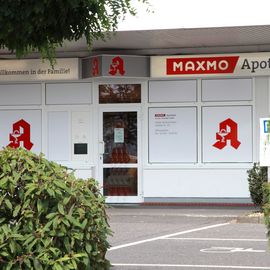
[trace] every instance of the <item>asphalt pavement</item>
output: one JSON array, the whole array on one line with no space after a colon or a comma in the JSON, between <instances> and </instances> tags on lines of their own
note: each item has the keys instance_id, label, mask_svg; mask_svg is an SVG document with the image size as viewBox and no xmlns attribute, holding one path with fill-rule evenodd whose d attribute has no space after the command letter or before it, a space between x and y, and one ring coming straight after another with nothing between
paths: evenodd
<instances>
[{"instance_id":1,"label":"asphalt pavement","mask_svg":"<svg viewBox=\"0 0 270 270\"><path fill-rule=\"evenodd\" d=\"M263 224L249 223L238 223L237 218L257 210L252 207L159 207L131 206L114 207L108 209L109 221L114 234L109 240L111 247L107 254L107 258L111 261L113 270L180 269L270 269L270 254L266 237L266 229Z\"/></svg>"}]
</instances>

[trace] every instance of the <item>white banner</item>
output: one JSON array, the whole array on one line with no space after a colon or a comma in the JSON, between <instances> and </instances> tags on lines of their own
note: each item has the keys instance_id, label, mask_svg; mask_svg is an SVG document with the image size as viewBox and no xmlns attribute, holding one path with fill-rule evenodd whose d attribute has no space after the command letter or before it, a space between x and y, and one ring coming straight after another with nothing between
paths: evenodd
<instances>
[{"instance_id":1,"label":"white banner","mask_svg":"<svg viewBox=\"0 0 270 270\"><path fill-rule=\"evenodd\" d=\"M12 60L0 60L0 81L32 81L55 80L74 80L79 79L79 62L78 58L68 58L66 59L57 59L54 67L52 68L48 60L43 62L39 59L34 59Z\"/></svg>"},{"instance_id":2,"label":"white banner","mask_svg":"<svg viewBox=\"0 0 270 270\"><path fill-rule=\"evenodd\" d=\"M212 55L192 55L170 56L151 56L150 75L152 77L173 77L216 76L266 76L270 75L270 53L252 53L248 54L234 54Z\"/></svg>"}]
</instances>

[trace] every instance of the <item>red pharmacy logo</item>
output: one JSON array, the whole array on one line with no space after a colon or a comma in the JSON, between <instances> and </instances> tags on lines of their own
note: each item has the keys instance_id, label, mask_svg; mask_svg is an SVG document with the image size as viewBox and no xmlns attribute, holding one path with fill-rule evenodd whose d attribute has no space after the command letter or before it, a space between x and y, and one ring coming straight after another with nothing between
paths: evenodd
<instances>
[{"instance_id":1,"label":"red pharmacy logo","mask_svg":"<svg viewBox=\"0 0 270 270\"><path fill-rule=\"evenodd\" d=\"M13 148L17 148L20 147L22 141L23 147L30 151L33 146L33 144L30 140L30 124L25 121L25 120L22 119L17 122L13 124L13 131L9 136L10 143L8 146Z\"/></svg>"},{"instance_id":2,"label":"red pharmacy logo","mask_svg":"<svg viewBox=\"0 0 270 270\"><path fill-rule=\"evenodd\" d=\"M227 145L227 141L230 141L231 146L237 150L241 143L238 139L238 124L231 119L229 118L219 124L219 130L216 134L216 139L217 141L213 146L221 150L222 149Z\"/></svg>"},{"instance_id":3,"label":"red pharmacy logo","mask_svg":"<svg viewBox=\"0 0 270 270\"><path fill-rule=\"evenodd\" d=\"M123 76L125 74L124 65L124 61L121 57L117 56L112 59L112 62L110 66L109 75L110 73L113 77L114 76L118 73Z\"/></svg>"},{"instance_id":4,"label":"red pharmacy logo","mask_svg":"<svg viewBox=\"0 0 270 270\"><path fill-rule=\"evenodd\" d=\"M92 76L98 76L99 74L99 59L96 57L95 56L92 60Z\"/></svg>"}]
</instances>

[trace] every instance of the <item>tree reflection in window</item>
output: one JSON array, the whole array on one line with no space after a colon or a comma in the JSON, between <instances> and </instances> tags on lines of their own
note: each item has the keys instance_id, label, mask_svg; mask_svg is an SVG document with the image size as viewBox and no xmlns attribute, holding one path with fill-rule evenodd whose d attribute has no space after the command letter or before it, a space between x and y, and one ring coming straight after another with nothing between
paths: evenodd
<instances>
[{"instance_id":1,"label":"tree reflection in window","mask_svg":"<svg viewBox=\"0 0 270 270\"><path fill-rule=\"evenodd\" d=\"M103 85L99 85L99 102L100 104L113 103L140 103L141 101L141 85L139 84L101 84Z\"/></svg>"}]
</instances>

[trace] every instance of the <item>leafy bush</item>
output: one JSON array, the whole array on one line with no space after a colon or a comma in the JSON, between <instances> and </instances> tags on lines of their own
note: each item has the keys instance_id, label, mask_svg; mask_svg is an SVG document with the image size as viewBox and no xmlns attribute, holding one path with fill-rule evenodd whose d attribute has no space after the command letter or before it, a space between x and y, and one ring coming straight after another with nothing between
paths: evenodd
<instances>
[{"instance_id":1,"label":"leafy bush","mask_svg":"<svg viewBox=\"0 0 270 270\"><path fill-rule=\"evenodd\" d=\"M264 203L263 194L263 185L266 181L267 183L267 167L260 167L258 163L254 163L253 168L247 171L248 175L249 189L251 197L252 200L255 205L260 207L261 209Z\"/></svg>"},{"instance_id":2,"label":"leafy bush","mask_svg":"<svg viewBox=\"0 0 270 270\"><path fill-rule=\"evenodd\" d=\"M105 207L104 198L100 193L96 183L93 179L84 180L78 179L65 168L53 162L47 161L42 155L38 156L21 148L17 149L5 148L0 153L0 270L15 270L19 269L28 270L32 269L41 270L49 270L77 269L81 270L92 269L109 269L110 262L104 257L109 246L107 237L110 233Z\"/></svg>"},{"instance_id":3,"label":"leafy bush","mask_svg":"<svg viewBox=\"0 0 270 270\"><path fill-rule=\"evenodd\" d=\"M264 216L265 224L267 228L267 236L270 244L270 183L264 183L263 187L264 195L263 194L265 203L263 207Z\"/></svg>"}]
</instances>

